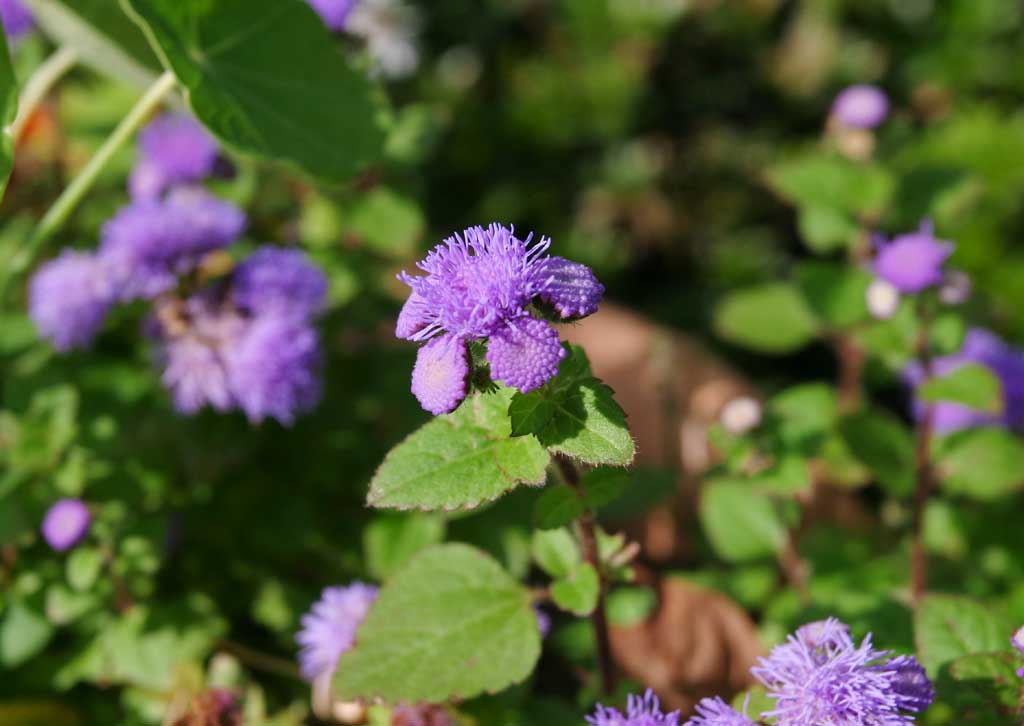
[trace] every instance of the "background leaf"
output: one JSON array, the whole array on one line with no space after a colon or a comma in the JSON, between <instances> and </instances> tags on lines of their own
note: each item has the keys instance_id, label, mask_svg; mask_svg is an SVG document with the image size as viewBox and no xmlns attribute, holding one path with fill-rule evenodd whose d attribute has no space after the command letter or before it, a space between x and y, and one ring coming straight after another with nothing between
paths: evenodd
<instances>
[{"instance_id":1,"label":"background leaf","mask_svg":"<svg viewBox=\"0 0 1024 726\"><path fill-rule=\"evenodd\" d=\"M929 595L921 602L914 615L914 638L920 660L930 675L934 676L942 666L963 656L1008 650L1012 625L977 601L966 597L950 595Z\"/></svg>"},{"instance_id":2,"label":"background leaf","mask_svg":"<svg viewBox=\"0 0 1024 726\"><path fill-rule=\"evenodd\" d=\"M948 402L960 404L979 411L994 414L1002 413L1003 406L1003 392L1001 382L987 366L974 363L967 363L944 375L933 377L918 387L918 395L928 402Z\"/></svg>"},{"instance_id":3,"label":"background leaf","mask_svg":"<svg viewBox=\"0 0 1024 726\"><path fill-rule=\"evenodd\" d=\"M725 479L717 479L706 483L701 495L699 514L704 531L718 555L729 561L742 562L774 556L784 542L785 528L780 516L770 498L753 490L747 482Z\"/></svg>"},{"instance_id":4,"label":"background leaf","mask_svg":"<svg viewBox=\"0 0 1024 726\"><path fill-rule=\"evenodd\" d=\"M583 563L567 575L553 582L551 586L551 595L554 602L559 608L572 613L580 617L586 617L593 611L596 606L600 589L600 582L597 572L590 563Z\"/></svg>"},{"instance_id":5,"label":"background leaf","mask_svg":"<svg viewBox=\"0 0 1024 726\"><path fill-rule=\"evenodd\" d=\"M936 458L942 488L947 492L982 500L993 500L1020 489L1024 484L1024 444L1019 437L1004 429L996 427L983 427L953 433L938 444Z\"/></svg>"},{"instance_id":6,"label":"background leaf","mask_svg":"<svg viewBox=\"0 0 1024 726\"><path fill-rule=\"evenodd\" d=\"M715 310L714 323L716 331L726 340L761 352L781 354L795 351L810 342L817 334L819 325L805 298L795 286L787 283L767 283L756 287L746 288L730 293Z\"/></svg>"}]
</instances>

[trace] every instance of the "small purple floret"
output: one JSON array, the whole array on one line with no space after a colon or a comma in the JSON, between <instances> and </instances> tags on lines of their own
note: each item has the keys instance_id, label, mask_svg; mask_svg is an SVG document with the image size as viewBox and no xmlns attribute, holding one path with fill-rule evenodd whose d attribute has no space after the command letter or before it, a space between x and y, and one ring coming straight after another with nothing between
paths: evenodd
<instances>
[{"instance_id":1,"label":"small purple floret","mask_svg":"<svg viewBox=\"0 0 1024 726\"><path fill-rule=\"evenodd\" d=\"M856 84L848 87L839 93L833 102L831 113L841 124L850 128L867 129L879 126L886 118L889 108L889 101L884 92L876 86L865 84Z\"/></svg>"},{"instance_id":2,"label":"small purple floret","mask_svg":"<svg viewBox=\"0 0 1024 726\"><path fill-rule=\"evenodd\" d=\"M661 710L659 700L649 688L643 697L630 694L627 705L627 710L625 714L616 709L598 705L594 715L586 717L586 722L592 726L679 726L679 711L664 714Z\"/></svg>"},{"instance_id":3,"label":"small purple floret","mask_svg":"<svg viewBox=\"0 0 1024 726\"><path fill-rule=\"evenodd\" d=\"M368 613L378 594L378 587L355 581L346 587L329 587L323 590L321 597L301 619L301 629L295 638L300 646L299 659L301 673L305 679L311 682L322 676L330 674L334 670L341 655L352 647L357 629Z\"/></svg>"},{"instance_id":4,"label":"small purple floret","mask_svg":"<svg viewBox=\"0 0 1024 726\"><path fill-rule=\"evenodd\" d=\"M65 551L75 546L85 537L89 530L92 519L90 511L84 502L78 499L70 498L64 498L54 503L45 514L41 527L42 535L51 548L57 551Z\"/></svg>"},{"instance_id":5,"label":"small purple floret","mask_svg":"<svg viewBox=\"0 0 1024 726\"><path fill-rule=\"evenodd\" d=\"M308 3L319 16L327 28L335 32L339 32L345 29L346 21L359 0L307 0Z\"/></svg>"},{"instance_id":6,"label":"small purple floret","mask_svg":"<svg viewBox=\"0 0 1024 726\"><path fill-rule=\"evenodd\" d=\"M48 339L58 351L64 352L74 348L83 348L90 345L101 327L114 300L114 292L109 273L103 263L91 254L66 249L60 256L40 267L32 278L29 289L29 315L42 336Z\"/></svg>"},{"instance_id":7,"label":"small purple floret","mask_svg":"<svg viewBox=\"0 0 1024 726\"><path fill-rule=\"evenodd\" d=\"M129 189L134 199L156 199L167 189L177 185L199 182L212 175L217 166L219 150L216 140L191 116L184 114L165 114L152 121L139 134L139 160L129 180Z\"/></svg>"},{"instance_id":8,"label":"small purple floret","mask_svg":"<svg viewBox=\"0 0 1024 726\"><path fill-rule=\"evenodd\" d=\"M931 224L925 221L917 231L897 236L889 241L878 239L878 250L873 266L875 274L888 282L903 294L913 294L941 284L944 278L943 266L953 251L952 243L935 238Z\"/></svg>"},{"instance_id":9,"label":"small purple floret","mask_svg":"<svg viewBox=\"0 0 1024 726\"><path fill-rule=\"evenodd\" d=\"M738 712L718 697L702 699L695 708L696 715L686 722L685 726L755 726L754 722L744 715Z\"/></svg>"}]
</instances>

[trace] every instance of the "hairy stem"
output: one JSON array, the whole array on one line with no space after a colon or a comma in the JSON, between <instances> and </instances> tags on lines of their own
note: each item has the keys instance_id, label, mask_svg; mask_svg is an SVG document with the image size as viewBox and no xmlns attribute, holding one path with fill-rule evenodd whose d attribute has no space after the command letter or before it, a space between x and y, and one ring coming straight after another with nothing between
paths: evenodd
<instances>
[{"instance_id":1,"label":"hairy stem","mask_svg":"<svg viewBox=\"0 0 1024 726\"><path fill-rule=\"evenodd\" d=\"M75 50L67 46L62 46L47 58L36 70L26 83L20 96L16 118L9 127L10 136L16 142L20 137L25 127L35 110L58 80L77 63L78 56Z\"/></svg>"},{"instance_id":2,"label":"hairy stem","mask_svg":"<svg viewBox=\"0 0 1024 726\"><path fill-rule=\"evenodd\" d=\"M596 606L590 617L594 630L601 683L602 694L610 694L614 687L614 665L611 653L609 627L606 610L607 580L600 558L597 539L596 519L592 510L588 507L577 520L577 527L585 561L593 566L599 577L599 592ZM555 459L565 483L583 500L583 493L580 486L580 474L575 464L569 458L557 454Z\"/></svg>"},{"instance_id":3,"label":"hairy stem","mask_svg":"<svg viewBox=\"0 0 1024 726\"><path fill-rule=\"evenodd\" d=\"M929 496L934 488L934 472L931 460L931 448L934 431L934 407L927 404L916 430L915 469L915 487L913 495L911 560L911 593L912 601L915 606L920 603L927 589L928 571L928 562L923 541L923 523L925 510ZM922 324L916 347L917 356L924 373L924 381L929 380L933 375L927 328L927 324Z\"/></svg>"}]
</instances>

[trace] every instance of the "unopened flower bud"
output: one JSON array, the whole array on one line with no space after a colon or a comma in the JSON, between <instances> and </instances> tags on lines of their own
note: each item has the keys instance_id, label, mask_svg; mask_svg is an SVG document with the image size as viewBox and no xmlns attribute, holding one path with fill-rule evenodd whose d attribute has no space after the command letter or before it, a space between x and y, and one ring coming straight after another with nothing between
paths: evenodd
<instances>
[{"instance_id":1,"label":"unopened flower bud","mask_svg":"<svg viewBox=\"0 0 1024 726\"><path fill-rule=\"evenodd\" d=\"M900 294L896 287L884 279L876 278L868 287L866 291L866 302L869 313L876 319L885 320L892 318L898 310L900 302Z\"/></svg>"},{"instance_id":2,"label":"unopened flower bud","mask_svg":"<svg viewBox=\"0 0 1024 726\"><path fill-rule=\"evenodd\" d=\"M729 401L723 408L720 415L720 422L727 431L733 434L739 435L746 433L759 425L762 419L762 411L760 403L756 400L748 396L742 396Z\"/></svg>"}]
</instances>

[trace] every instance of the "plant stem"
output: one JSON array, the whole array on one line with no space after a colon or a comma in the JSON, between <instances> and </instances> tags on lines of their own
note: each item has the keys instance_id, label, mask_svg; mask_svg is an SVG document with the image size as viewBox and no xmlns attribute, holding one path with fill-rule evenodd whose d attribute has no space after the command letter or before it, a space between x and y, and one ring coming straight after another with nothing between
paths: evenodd
<instances>
[{"instance_id":1,"label":"plant stem","mask_svg":"<svg viewBox=\"0 0 1024 726\"><path fill-rule=\"evenodd\" d=\"M298 669L292 661L258 651L235 641L223 640L219 644L219 648L232 655L250 667L285 677L299 679L300 675Z\"/></svg>"},{"instance_id":2,"label":"plant stem","mask_svg":"<svg viewBox=\"0 0 1024 726\"><path fill-rule=\"evenodd\" d=\"M931 448L934 429L934 406L926 405L916 431L915 468L915 485L913 499L911 561L911 598L915 606L920 603L927 589L928 571L928 562L923 541L923 523L925 510L928 499L934 487L934 473L931 461ZM932 362L929 348L928 327L925 322L919 335L916 347L917 356L924 373L923 380L927 382L932 376Z\"/></svg>"},{"instance_id":3,"label":"plant stem","mask_svg":"<svg viewBox=\"0 0 1024 726\"><path fill-rule=\"evenodd\" d=\"M860 405L862 397L862 383L865 360L865 353L850 334L844 332L837 335L833 343L839 365L839 376L838 385L839 405L843 411L850 412L857 410Z\"/></svg>"},{"instance_id":4,"label":"plant stem","mask_svg":"<svg viewBox=\"0 0 1024 726\"><path fill-rule=\"evenodd\" d=\"M590 617L594 630L601 683L601 692L606 695L611 693L614 687L614 665L611 653L609 627L606 610L607 580L600 558L597 539L597 532L594 512L588 506L577 520L578 531L585 561L592 565L598 574L599 588L597 603ZM583 500L583 493L580 486L580 472L571 460L561 455L556 455L555 460L566 484Z\"/></svg>"},{"instance_id":5,"label":"plant stem","mask_svg":"<svg viewBox=\"0 0 1024 726\"><path fill-rule=\"evenodd\" d=\"M69 46L62 46L47 58L36 70L26 83L20 96L16 118L9 127L10 136L16 142L20 137L25 127L35 110L56 82L77 63L78 57L77 52Z\"/></svg>"},{"instance_id":6,"label":"plant stem","mask_svg":"<svg viewBox=\"0 0 1024 726\"><path fill-rule=\"evenodd\" d=\"M66 188L45 214L26 243L13 258L10 264L10 273L6 279L8 282L28 268L50 238L60 230L73 210L93 185L99 175L115 154L131 137L163 99L176 86L176 77L169 71L161 75L150 87L118 125L84 167ZM5 291L0 288L0 300Z\"/></svg>"}]
</instances>

